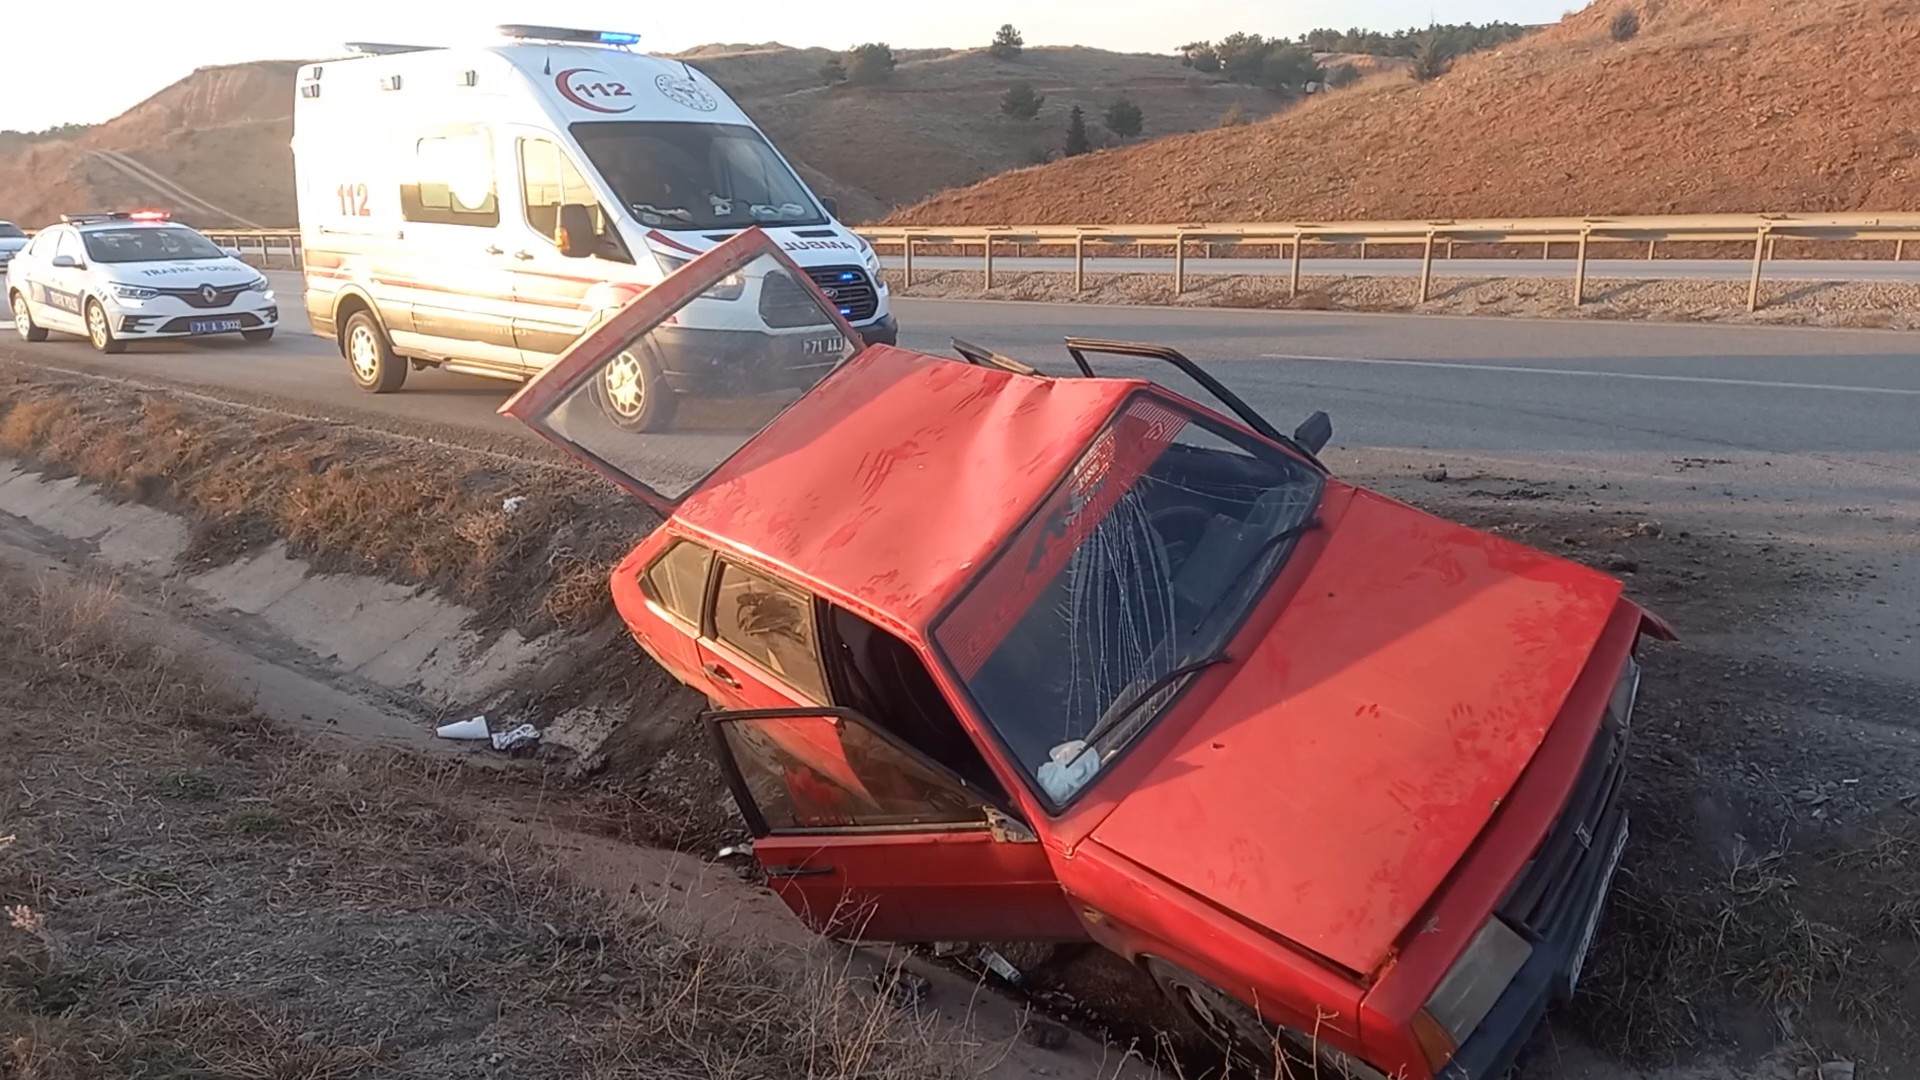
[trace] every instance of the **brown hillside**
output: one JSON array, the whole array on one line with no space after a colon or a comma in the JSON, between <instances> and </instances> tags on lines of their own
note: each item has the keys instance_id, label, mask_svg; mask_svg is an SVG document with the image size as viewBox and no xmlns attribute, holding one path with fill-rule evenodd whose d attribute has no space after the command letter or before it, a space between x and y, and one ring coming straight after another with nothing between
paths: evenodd
<instances>
[{"instance_id":1,"label":"brown hillside","mask_svg":"<svg viewBox=\"0 0 1920 1080\"><path fill-rule=\"evenodd\" d=\"M1920 197L1920 0L1605 0L1528 40L1461 60L1451 73L1428 85L1388 79L1326 96L1260 125L1202 133L1015 172L933 198L893 216L893 222L922 224L1073 223L1335 219L1916 208ZM1611 41L1607 24L1627 7L1641 14L1642 32L1626 44Z\"/></svg>"},{"instance_id":2,"label":"brown hillside","mask_svg":"<svg viewBox=\"0 0 1920 1080\"><path fill-rule=\"evenodd\" d=\"M875 220L896 206L1038 160L1061 144L1070 105L1083 105L1096 138L1102 133L1097 120L1112 97L1125 92L1144 108L1148 136L1212 127L1229 108L1260 116L1278 104L1271 95L1187 70L1170 57L1119 54L1080 48L1030 48L1016 60L998 61L981 50L900 50L894 77L878 87L821 87L818 69L833 54L823 49L794 49L776 45L706 45L683 56L733 93L820 193L835 197L849 220ZM0 157L0 216L37 226L75 208L170 207L184 219L208 227L234 224L176 206L99 158L97 151L123 152L200 199L260 224L290 226L295 222L290 144L295 61L203 68L106 124L71 139L37 143ZM1000 115L1000 95L1017 82L1029 82L1048 99L1040 117L1028 123Z\"/></svg>"}]
</instances>

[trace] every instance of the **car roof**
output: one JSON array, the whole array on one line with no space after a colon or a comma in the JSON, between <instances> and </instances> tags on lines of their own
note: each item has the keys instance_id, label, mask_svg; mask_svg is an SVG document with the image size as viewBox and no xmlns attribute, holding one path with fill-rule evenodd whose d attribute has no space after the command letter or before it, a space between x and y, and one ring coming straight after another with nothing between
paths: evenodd
<instances>
[{"instance_id":1,"label":"car roof","mask_svg":"<svg viewBox=\"0 0 1920 1080\"><path fill-rule=\"evenodd\" d=\"M1148 384L1138 380L1028 376L887 346L871 346L804 396L724 464L677 508L674 520L723 544L784 568L804 582L923 634L1003 541L1031 514L1126 398Z\"/></svg>"}]
</instances>

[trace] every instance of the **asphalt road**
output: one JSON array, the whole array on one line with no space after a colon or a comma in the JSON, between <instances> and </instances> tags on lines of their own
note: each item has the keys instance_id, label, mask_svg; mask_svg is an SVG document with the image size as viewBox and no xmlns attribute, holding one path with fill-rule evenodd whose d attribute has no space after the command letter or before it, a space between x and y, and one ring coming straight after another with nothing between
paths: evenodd
<instances>
[{"instance_id":1,"label":"asphalt road","mask_svg":"<svg viewBox=\"0 0 1920 1080\"><path fill-rule=\"evenodd\" d=\"M1748 281L1751 275L1751 262L1741 259L1588 259L1589 279ZM1891 282L1920 282L1920 260L1782 260L1766 262L1764 273L1767 280ZM1435 256L1435 276L1574 278L1575 262L1570 259L1447 259ZM1303 259L1303 276L1418 277L1422 264L1418 258L1308 258ZM1287 276L1292 270L1289 259L1207 258L1189 255L1184 272L1195 277L1237 275ZM1175 263L1171 257L1110 257L1089 259L1089 273L1147 273L1172 275ZM1013 272L1048 271L1072 272L1071 258L1017 258L996 254L995 269ZM915 270L981 270L985 264L982 256L915 256ZM890 255L882 260L891 269L904 268L904 259Z\"/></svg>"},{"instance_id":2,"label":"asphalt road","mask_svg":"<svg viewBox=\"0 0 1920 1080\"><path fill-rule=\"evenodd\" d=\"M904 346L942 353L957 335L1055 371L1071 370L1059 341L1068 333L1162 342L1181 348L1283 429L1318 408L1335 419L1337 446L1528 454L1635 452L1707 455L1724 452L1898 456L1920 453L1920 336L1879 331L1060 305L903 299L897 303ZM430 371L413 373L399 395L368 396L354 388L332 343L309 335L301 312L296 274L273 272L287 321L275 342L249 347L235 338L135 346L121 357L100 356L75 337L30 346L9 335L0 349L18 358L248 391L321 409L335 406L500 433L520 430L493 412L512 390L510 383ZM1111 360L1113 373L1155 374L1197 395L1171 367L1138 361Z\"/></svg>"}]
</instances>

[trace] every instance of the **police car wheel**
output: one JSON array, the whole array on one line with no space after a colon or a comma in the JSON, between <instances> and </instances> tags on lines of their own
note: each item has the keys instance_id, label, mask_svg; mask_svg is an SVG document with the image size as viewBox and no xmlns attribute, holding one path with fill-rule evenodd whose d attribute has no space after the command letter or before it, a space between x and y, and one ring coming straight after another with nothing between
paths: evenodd
<instances>
[{"instance_id":1,"label":"police car wheel","mask_svg":"<svg viewBox=\"0 0 1920 1080\"><path fill-rule=\"evenodd\" d=\"M47 339L48 331L34 323L25 295L15 291L11 297L11 305L14 324L17 332L22 339L29 342L41 342Z\"/></svg>"},{"instance_id":2,"label":"police car wheel","mask_svg":"<svg viewBox=\"0 0 1920 1080\"><path fill-rule=\"evenodd\" d=\"M360 388L371 393L390 393L400 390L405 381L408 369L407 363L395 355L385 334L370 312L360 310L348 319L341 342L354 381Z\"/></svg>"},{"instance_id":3,"label":"police car wheel","mask_svg":"<svg viewBox=\"0 0 1920 1080\"><path fill-rule=\"evenodd\" d=\"M623 431L639 433L664 431L670 427L678 402L676 393L666 385L661 367L649 348L639 346L622 351L607 363L600 376L591 383L594 400L608 420Z\"/></svg>"},{"instance_id":4,"label":"police car wheel","mask_svg":"<svg viewBox=\"0 0 1920 1080\"><path fill-rule=\"evenodd\" d=\"M117 354L125 351L127 344L113 335L108 316L103 307L97 300L89 300L86 307L86 325L89 340L95 349L104 354Z\"/></svg>"}]
</instances>

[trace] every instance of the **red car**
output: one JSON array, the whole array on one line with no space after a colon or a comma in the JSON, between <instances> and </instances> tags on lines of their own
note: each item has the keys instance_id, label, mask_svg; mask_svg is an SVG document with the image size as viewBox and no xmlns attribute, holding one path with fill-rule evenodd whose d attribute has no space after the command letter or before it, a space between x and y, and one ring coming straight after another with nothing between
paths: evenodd
<instances>
[{"instance_id":1,"label":"red car","mask_svg":"<svg viewBox=\"0 0 1920 1080\"><path fill-rule=\"evenodd\" d=\"M810 312L795 312L791 285L809 280L762 235L750 231L694 261L590 334L503 407L667 516L613 573L612 594L635 638L665 669L711 698L714 744L772 887L810 927L837 936L875 941L1094 941L1137 964L1223 1043L1269 1059L1276 1044L1319 1064L1322 1076L1491 1077L1502 1074L1549 1003L1572 993L1628 832L1620 791L1643 636L1672 637L1610 577L1338 481L1315 457L1332 432L1322 413L1286 436L1175 351L1070 339L1080 377L1055 378L970 346L956 360L861 342L825 295L809 288ZM796 337L830 341L838 361L790 397L683 401L672 433L631 434L607 417L604 383L646 355L661 328L688 324L764 334L764 350L740 352L738 387L765 386L751 356L786 365ZM1165 359L1220 400L1216 411L1144 379L1096 377L1088 357L1111 353Z\"/></svg>"}]
</instances>

